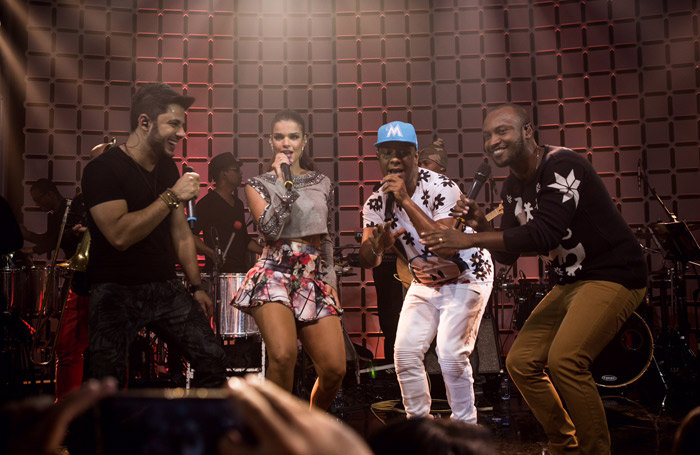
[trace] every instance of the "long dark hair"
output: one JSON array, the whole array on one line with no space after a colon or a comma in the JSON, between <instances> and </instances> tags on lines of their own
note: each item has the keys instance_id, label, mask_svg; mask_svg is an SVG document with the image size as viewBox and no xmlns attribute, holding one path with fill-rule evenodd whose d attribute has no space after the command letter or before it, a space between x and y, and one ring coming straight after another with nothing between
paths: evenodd
<instances>
[{"instance_id":1,"label":"long dark hair","mask_svg":"<svg viewBox=\"0 0 700 455\"><path fill-rule=\"evenodd\" d=\"M285 110L278 111L271 122L271 135L274 128L275 124L281 121L292 121L298 124L301 128L302 136L306 136L305 127L305 123L301 115L297 111L289 109L283 109ZM316 166L305 149L300 156L299 163L301 168L310 171L316 171ZM272 159L267 161L264 167L266 173L272 169Z\"/></svg>"}]
</instances>

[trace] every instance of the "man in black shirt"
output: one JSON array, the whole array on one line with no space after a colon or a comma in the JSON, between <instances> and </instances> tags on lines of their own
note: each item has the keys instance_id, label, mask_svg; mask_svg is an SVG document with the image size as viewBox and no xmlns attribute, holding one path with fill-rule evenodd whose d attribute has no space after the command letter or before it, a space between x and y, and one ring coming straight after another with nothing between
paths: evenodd
<instances>
[{"instance_id":1,"label":"man in black shirt","mask_svg":"<svg viewBox=\"0 0 700 455\"><path fill-rule=\"evenodd\" d=\"M23 253L39 255L51 252L55 249L67 204L67 200L61 195L54 182L45 178L36 181L30 188L30 195L37 206L43 211L48 213L47 220L47 231L43 233L38 233L28 230L24 225L20 226L25 240L36 244L32 247L23 248ZM60 247L67 258L73 255L81 238L79 228L73 231L76 224L80 224L80 220L84 215L84 208L81 201L77 198L73 200Z\"/></svg>"},{"instance_id":2,"label":"man in black shirt","mask_svg":"<svg viewBox=\"0 0 700 455\"><path fill-rule=\"evenodd\" d=\"M603 182L585 157L563 147L541 146L535 142L533 126L526 111L518 105L503 105L492 110L484 120L483 133L485 153L500 167L509 167L511 172L504 184L502 194L504 213L500 230L494 231L475 202L464 198L458 203L455 215L463 216L478 233L465 234L455 230L424 232L421 242L432 247L466 248L475 246L488 247L499 262L510 264L522 253L535 252L550 262L557 277L557 284L533 311L515 341L507 357L508 371L549 437L549 448L551 453L610 454L610 440L604 409L588 366L612 339L643 298L647 279L647 271L642 251L631 230L614 205ZM561 397L567 406L564 410Z\"/></svg>"},{"instance_id":3,"label":"man in black shirt","mask_svg":"<svg viewBox=\"0 0 700 455\"><path fill-rule=\"evenodd\" d=\"M57 399L61 399L69 392L79 387L83 380L84 352L88 346L88 319L90 287L84 272L75 271L63 310L60 329L56 339L55 350L55 393ZM56 247L68 201L59 192L54 182L44 178L38 180L30 187L30 196L42 211L48 212L46 233L40 234L32 232L22 226L25 238L36 246L24 249L25 252L39 255L53 251ZM84 225L85 209L82 195L78 194L71 202L60 243L60 247L66 258L71 258L75 253L86 229Z\"/></svg>"},{"instance_id":4,"label":"man in black shirt","mask_svg":"<svg viewBox=\"0 0 700 455\"><path fill-rule=\"evenodd\" d=\"M133 96L130 116L131 132L125 144L109 148L86 166L82 181L86 204L89 210L88 226L92 236L88 274L93 286L90 313L90 346L92 375L96 377L114 375L123 387L126 381L127 354L129 346L137 332L145 325L167 343L179 349L191 363L195 370L197 385L203 387L218 386L225 381L226 355L209 326L214 305L202 286L196 259L194 240L187 224L181 202L194 198L199 193L199 176L195 173L185 173L181 178L172 158L179 140L185 137L185 111L193 102L194 98L178 95L168 85L156 83L143 85ZM191 284L190 296L176 276L174 264L177 259Z\"/></svg>"},{"instance_id":5,"label":"man in black shirt","mask_svg":"<svg viewBox=\"0 0 700 455\"><path fill-rule=\"evenodd\" d=\"M206 261L204 271L210 274L217 259L215 250L218 245L221 254L218 273L246 273L250 267L247 251L262 253L262 248L250 238L246 229L245 215L243 202L237 197L236 192L242 181L240 164L231 153L227 152L212 158L209 165L209 178L215 181L215 189L202 198L196 205L197 220L194 230L196 247L198 252L205 255ZM203 233L203 242L199 237L199 233Z\"/></svg>"}]
</instances>

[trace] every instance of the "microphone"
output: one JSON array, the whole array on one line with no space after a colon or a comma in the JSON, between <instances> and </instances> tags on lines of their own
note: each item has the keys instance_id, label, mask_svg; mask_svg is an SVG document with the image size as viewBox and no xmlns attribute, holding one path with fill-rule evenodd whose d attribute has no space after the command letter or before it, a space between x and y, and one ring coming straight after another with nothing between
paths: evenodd
<instances>
[{"instance_id":1,"label":"microphone","mask_svg":"<svg viewBox=\"0 0 700 455\"><path fill-rule=\"evenodd\" d=\"M284 185L287 191L291 191L293 188L293 184L290 167L288 163L281 163L280 167L282 171L284 179Z\"/></svg>"},{"instance_id":2,"label":"microphone","mask_svg":"<svg viewBox=\"0 0 700 455\"><path fill-rule=\"evenodd\" d=\"M472 187L467 195L467 199L474 199L478 194L490 175L491 173L491 168L487 162L482 162L478 168L474 176L474 181ZM466 224L466 220L462 217L456 217L457 221L455 224L455 229L460 229L462 223Z\"/></svg>"},{"instance_id":3,"label":"microphone","mask_svg":"<svg viewBox=\"0 0 700 455\"><path fill-rule=\"evenodd\" d=\"M637 176L638 190L641 191L642 189L642 176L641 159L639 159L637 165Z\"/></svg>"},{"instance_id":4,"label":"microphone","mask_svg":"<svg viewBox=\"0 0 700 455\"><path fill-rule=\"evenodd\" d=\"M187 201L187 212L188 216L187 219L190 229L194 229L197 218L195 212L195 201L196 197L194 197ZM193 168L189 166L184 166L184 173L190 172L194 172Z\"/></svg>"},{"instance_id":5,"label":"microphone","mask_svg":"<svg viewBox=\"0 0 700 455\"><path fill-rule=\"evenodd\" d=\"M384 216L384 221L387 222L391 221L393 219L393 215L395 202L395 197L393 193L389 192L386 197L385 211Z\"/></svg>"}]
</instances>

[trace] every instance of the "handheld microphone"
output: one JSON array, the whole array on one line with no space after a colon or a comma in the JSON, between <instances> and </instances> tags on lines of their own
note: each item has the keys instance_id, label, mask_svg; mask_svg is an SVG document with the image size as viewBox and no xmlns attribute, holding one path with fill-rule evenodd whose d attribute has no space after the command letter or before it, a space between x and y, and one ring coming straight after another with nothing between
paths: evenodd
<instances>
[{"instance_id":1,"label":"handheld microphone","mask_svg":"<svg viewBox=\"0 0 700 455\"><path fill-rule=\"evenodd\" d=\"M395 197L393 193L389 192L386 197L385 211L384 216L384 221L387 222L391 221L393 219L393 215L395 202Z\"/></svg>"},{"instance_id":2,"label":"handheld microphone","mask_svg":"<svg viewBox=\"0 0 700 455\"><path fill-rule=\"evenodd\" d=\"M639 159L637 165L637 176L638 190L641 191L642 189L642 176L641 159Z\"/></svg>"},{"instance_id":3,"label":"handheld microphone","mask_svg":"<svg viewBox=\"0 0 700 455\"><path fill-rule=\"evenodd\" d=\"M187 215L188 215L187 219L190 229L194 229L197 218L195 212L195 201L196 197L194 197L187 201ZM184 166L184 173L190 172L194 172L193 168L189 166Z\"/></svg>"},{"instance_id":4,"label":"handheld microphone","mask_svg":"<svg viewBox=\"0 0 700 455\"><path fill-rule=\"evenodd\" d=\"M467 196L468 199L474 199L478 194L490 175L491 173L491 168L487 162L482 162L478 168L474 176L474 182ZM462 224L466 224L466 220L462 217L456 217L457 220L455 224L455 229L460 229Z\"/></svg>"},{"instance_id":5,"label":"handheld microphone","mask_svg":"<svg viewBox=\"0 0 700 455\"><path fill-rule=\"evenodd\" d=\"M287 191L291 191L293 188L293 184L290 167L288 163L281 163L280 167L282 171L284 179L284 185Z\"/></svg>"}]
</instances>

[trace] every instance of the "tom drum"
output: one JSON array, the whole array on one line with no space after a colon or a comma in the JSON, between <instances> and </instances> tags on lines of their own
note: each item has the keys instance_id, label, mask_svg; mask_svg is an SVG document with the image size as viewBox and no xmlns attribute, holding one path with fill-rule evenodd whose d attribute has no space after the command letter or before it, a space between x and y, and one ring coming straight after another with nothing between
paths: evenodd
<instances>
[{"instance_id":1,"label":"tom drum","mask_svg":"<svg viewBox=\"0 0 700 455\"><path fill-rule=\"evenodd\" d=\"M221 304L220 325L220 335L235 337L245 337L258 334L259 330L252 317L245 313L230 305L238 289L244 280L245 274L238 273L236 274L221 274L219 277L219 284L218 291Z\"/></svg>"}]
</instances>

